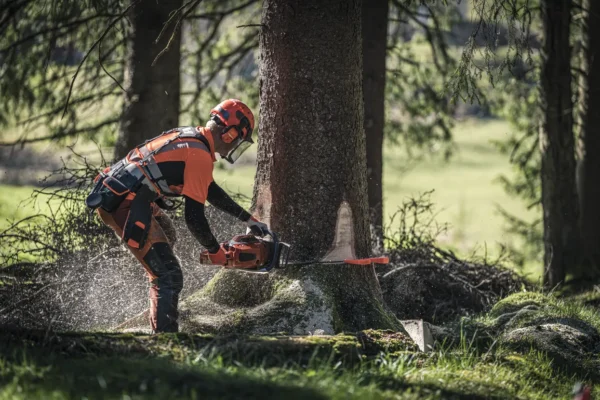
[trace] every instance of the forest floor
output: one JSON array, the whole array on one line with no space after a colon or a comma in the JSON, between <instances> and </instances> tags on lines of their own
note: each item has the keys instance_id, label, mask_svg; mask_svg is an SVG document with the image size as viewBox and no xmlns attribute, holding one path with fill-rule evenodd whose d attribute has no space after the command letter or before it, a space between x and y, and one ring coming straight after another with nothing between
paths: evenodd
<instances>
[{"instance_id":1,"label":"forest floor","mask_svg":"<svg viewBox=\"0 0 600 400\"><path fill-rule=\"evenodd\" d=\"M597 386L600 382L600 290L595 288L580 297L560 298L553 296L523 290L506 298L484 312L441 322L432 328L437 344L431 353L422 353L402 334L389 331L367 331L329 336L289 336L284 332L276 336L181 334L150 335L99 331L62 333L50 331L0 329L0 399L146 399L195 398L418 399L570 399L572 386L578 381ZM460 121L455 131L455 155L448 161L435 154L408 162L401 146L386 146L384 182L387 216L405 200L435 188L430 200L437 205L436 223L450 223L450 229L438 238L442 246L457 250L463 256L487 242L490 254L495 243L513 240L503 233L503 219L496 211L499 204L520 217L532 217L519 200L510 198L495 181L501 174L510 174L510 165L490 141L502 138L510 129L504 121L490 119ZM35 212L47 212L43 203L35 210L17 207L21 200L29 197L34 186L5 185L0 188L0 230L11 221ZM216 169L216 180L231 192L251 195L254 170L251 161L234 169ZM95 273L106 280L111 290L94 293L90 307L97 308L107 296L126 291L132 293L132 281L116 282L101 270ZM65 293L81 304L82 298L71 286ZM145 295L146 283L140 281L140 289ZM141 277L137 264L131 271ZM421 301L431 302L431 296L422 296ZM121 310L101 310L115 314Z\"/></svg>"},{"instance_id":2,"label":"forest floor","mask_svg":"<svg viewBox=\"0 0 600 400\"><path fill-rule=\"evenodd\" d=\"M461 319L438 330L436 350L421 354L402 334L383 331L370 331L332 336L289 337L284 335L267 337L166 334L150 336L141 334L24 332L5 330L0 333L0 399L205 399L209 398L292 399L570 399L573 385L578 381L591 385L600 383L598 350L570 344L564 336L544 342L533 336L526 340L515 340L514 333L529 329L542 332L551 322L572 320L581 335L592 341L597 340L600 321L597 310L585 305L586 298L564 300L536 293L519 293L502 300L487 313ZM562 359L557 343L584 351ZM536 308L536 313L526 313Z\"/></svg>"},{"instance_id":3,"label":"forest floor","mask_svg":"<svg viewBox=\"0 0 600 400\"><path fill-rule=\"evenodd\" d=\"M524 202L505 193L497 178L503 175L509 176L513 173L507 157L499 152L493 142L504 138L511 131L507 121L496 119L469 119L457 123L454 133L454 154L447 162L440 152L409 159L401 145L389 143L384 150L384 213L393 233L398 221L391 221L391 217L403 202L432 190L430 199L435 205L437 225L449 224L447 230L437 238L441 246L456 251L460 256L483 255L494 257L500 252L500 244L520 247L520 240L504 232L505 221L498 211L500 206L516 216L530 220L536 216L535 212L527 210ZM35 209L26 203L19 207L20 202L29 198L34 186L9 184L0 184L0 229L7 226L9 221L46 209L44 204L38 204ZM219 168L219 162L215 171L215 180L231 193L240 193L250 197L252 193L255 169L252 157L248 157L246 163L232 168ZM524 272L533 280L539 279L541 271L537 262L531 262L525 266ZM44 145L38 147L36 151L46 153L57 150ZM87 154L93 154L93 149L85 148Z\"/></svg>"}]
</instances>

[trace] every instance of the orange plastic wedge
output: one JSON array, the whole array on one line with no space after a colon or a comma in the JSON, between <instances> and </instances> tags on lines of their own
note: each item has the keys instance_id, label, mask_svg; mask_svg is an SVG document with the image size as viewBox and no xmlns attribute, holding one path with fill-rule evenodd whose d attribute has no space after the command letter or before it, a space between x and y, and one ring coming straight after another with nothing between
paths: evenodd
<instances>
[{"instance_id":1,"label":"orange plastic wedge","mask_svg":"<svg viewBox=\"0 0 600 400\"><path fill-rule=\"evenodd\" d=\"M345 258L344 263L357 265L369 265L374 263L375 264L388 264L389 262L389 258L387 257L374 257L374 258L352 259L346 259Z\"/></svg>"}]
</instances>

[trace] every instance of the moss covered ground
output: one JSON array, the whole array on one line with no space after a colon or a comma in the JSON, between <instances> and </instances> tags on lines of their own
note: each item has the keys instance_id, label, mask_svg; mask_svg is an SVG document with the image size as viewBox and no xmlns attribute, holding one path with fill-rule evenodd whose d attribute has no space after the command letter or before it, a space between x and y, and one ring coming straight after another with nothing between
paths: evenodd
<instances>
[{"instance_id":1,"label":"moss covered ground","mask_svg":"<svg viewBox=\"0 0 600 400\"><path fill-rule=\"evenodd\" d=\"M464 332L453 345L441 344L431 353L419 353L403 335L382 331L371 331L333 336L280 337L225 336L169 334L150 336L138 334L87 333L55 334L48 332L20 332L2 331L0 335L0 399L202 399L212 398L361 399L569 399L574 382L598 383L597 378L585 372L567 373L554 367L552 359L535 348L517 351L504 346L475 346L473 338ZM551 305L547 310L574 318L583 318L598 327L599 317L577 300L563 300L536 294L517 294L502 301L489 313L475 318L490 325L497 316L529 302Z\"/></svg>"}]
</instances>

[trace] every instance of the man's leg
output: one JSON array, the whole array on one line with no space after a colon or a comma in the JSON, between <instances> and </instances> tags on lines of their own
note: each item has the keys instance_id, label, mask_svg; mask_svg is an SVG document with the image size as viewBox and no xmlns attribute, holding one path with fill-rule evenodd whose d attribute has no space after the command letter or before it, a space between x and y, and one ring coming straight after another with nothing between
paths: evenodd
<instances>
[{"instance_id":1,"label":"man's leg","mask_svg":"<svg viewBox=\"0 0 600 400\"><path fill-rule=\"evenodd\" d=\"M178 307L179 295L183 287L183 277L180 265L171 248L168 243L154 243L144 257L144 262L155 277L151 282L151 286L149 291L150 297L150 322L154 332L178 332Z\"/></svg>"},{"instance_id":2,"label":"man's leg","mask_svg":"<svg viewBox=\"0 0 600 400\"><path fill-rule=\"evenodd\" d=\"M173 248L177 240L176 229L172 221L168 215L161 209L157 205L153 204L153 215L162 229L171 247Z\"/></svg>"},{"instance_id":3,"label":"man's leg","mask_svg":"<svg viewBox=\"0 0 600 400\"><path fill-rule=\"evenodd\" d=\"M173 332L178 330L177 317L177 311L179 295L183 286L183 279L180 265L169 244L166 236L156 219L152 218L148 237L143 248L138 249L127 246L130 251L143 265L148 275L151 284L150 291L150 322L153 332ZM117 210L110 214L99 208L98 212L104 223L111 227L120 238L129 212L130 200L125 200Z\"/></svg>"}]
</instances>

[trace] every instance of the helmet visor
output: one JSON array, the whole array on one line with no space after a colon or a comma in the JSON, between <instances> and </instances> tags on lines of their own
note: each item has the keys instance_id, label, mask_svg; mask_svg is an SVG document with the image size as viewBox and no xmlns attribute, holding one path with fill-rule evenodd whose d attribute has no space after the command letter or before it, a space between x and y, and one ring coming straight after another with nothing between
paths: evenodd
<instances>
[{"instance_id":1,"label":"helmet visor","mask_svg":"<svg viewBox=\"0 0 600 400\"><path fill-rule=\"evenodd\" d=\"M233 164L253 143L252 141L244 140L240 138L236 139L236 144L230 152L223 158L230 163Z\"/></svg>"}]
</instances>

